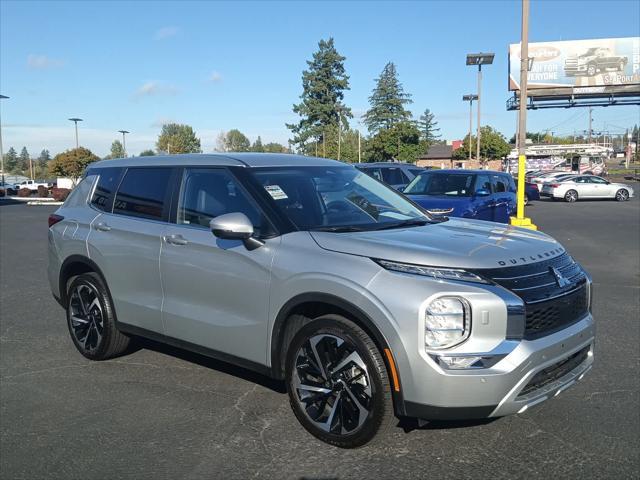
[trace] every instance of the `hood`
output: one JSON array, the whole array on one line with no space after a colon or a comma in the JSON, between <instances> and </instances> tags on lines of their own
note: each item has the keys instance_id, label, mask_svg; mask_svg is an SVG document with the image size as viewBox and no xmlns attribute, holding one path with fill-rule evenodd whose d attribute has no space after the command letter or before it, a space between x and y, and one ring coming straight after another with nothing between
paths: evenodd
<instances>
[{"instance_id":1,"label":"hood","mask_svg":"<svg viewBox=\"0 0 640 480\"><path fill-rule=\"evenodd\" d=\"M453 212L442 212L441 215L448 215L461 214L472 201L472 197L439 196L426 195L418 195L412 194L407 195L410 199L428 211L433 209L442 210L454 208Z\"/></svg>"},{"instance_id":2,"label":"hood","mask_svg":"<svg viewBox=\"0 0 640 480\"><path fill-rule=\"evenodd\" d=\"M565 249L555 240L544 233L497 223L466 219L451 219L445 222L415 227L366 232L343 233L323 232L309 232L321 248L342 253L400 262L432 266L445 266L454 268L480 269L533 263L560 255Z\"/></svg>"}]
</instances>

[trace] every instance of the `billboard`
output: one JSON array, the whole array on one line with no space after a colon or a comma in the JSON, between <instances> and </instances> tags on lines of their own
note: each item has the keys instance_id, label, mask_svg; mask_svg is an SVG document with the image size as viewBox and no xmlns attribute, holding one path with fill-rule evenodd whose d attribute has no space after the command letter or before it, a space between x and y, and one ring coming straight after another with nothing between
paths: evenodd
<instances>
[{"instance_id":1,"label":"billboard","mask_svg":"<svg viewBox=\"0 0 640 480\"><path fill-rule=\"evenodd\" d=\"M533 59L528 76L528 93L532 96L542 95L591 94L604 93L622 90L640 92L640 37L597 39L529 43L529 57ZM509 90L518 92L520 76L520 43L509 45Z\"/></svg>"}]
</instances>

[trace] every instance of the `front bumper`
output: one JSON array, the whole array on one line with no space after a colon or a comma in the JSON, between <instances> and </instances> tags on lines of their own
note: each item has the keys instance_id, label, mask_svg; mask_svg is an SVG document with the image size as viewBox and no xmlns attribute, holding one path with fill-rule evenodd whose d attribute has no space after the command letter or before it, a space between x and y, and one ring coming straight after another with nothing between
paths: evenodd
<instances>
[{"instance_id":1,"label":"front bumper","mask_svg":"<svg viewBox=\"0 0 640 480\"><path fill-rule=\"evenodd\" d=\"M493 367L486 369L451 371L442 371L438 378L430 377L429 385L425 385L423 398L436 401L421 401L411 398L404 398L403 407L406 416L431 420L436 419L450 420L475 418L498 417L522 412L527 409L557 395L583 378L592 366L595 329L592 317L589 313L583 319L556 333L534 340L517 342L517 346ZM549 381L541 383L540 388L528 389L527 387L537 374L545 370L554 371L552 367L565 361L583 350L587 350L584 359L567 371L563 371ZM526 394L521 393L526 389Z\"/></svg>"}]
</instances>

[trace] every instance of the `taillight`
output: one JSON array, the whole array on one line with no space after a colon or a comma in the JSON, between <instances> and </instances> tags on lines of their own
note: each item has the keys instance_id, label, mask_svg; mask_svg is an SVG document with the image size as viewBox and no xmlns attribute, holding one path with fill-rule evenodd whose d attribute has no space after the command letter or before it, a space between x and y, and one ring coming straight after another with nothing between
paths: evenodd
<instances>
[{"instance_id":1,"label":"taillight","mask_svg":"<svg viewBox=\"0 0 640 480\"><path fill-rule=\"evenodd\" d=\"M535 190L539 190L539 188L538 184L532 184L532 186Z\"/></svg>"},{"instance_id":2,"label":"taillight","mask_svg":"<svg viewBox=\"0 0 640 480\"><path fill-rule=\"evenodd\" d=\"M64 218L63 216L55 214L50 214L48 218L48 227L50 228L57 223L63 220Z\"/></svg>"},{"instance_id":3,"label":"taillight","mask_svg":"<svg viewBox=\"0 0 640 480\"><path fill-rule=\"evenodd\" d=\"M557 184L550 184L550 187L553 188L557 188L561 185Z\"/></svg>"}]
</instances>

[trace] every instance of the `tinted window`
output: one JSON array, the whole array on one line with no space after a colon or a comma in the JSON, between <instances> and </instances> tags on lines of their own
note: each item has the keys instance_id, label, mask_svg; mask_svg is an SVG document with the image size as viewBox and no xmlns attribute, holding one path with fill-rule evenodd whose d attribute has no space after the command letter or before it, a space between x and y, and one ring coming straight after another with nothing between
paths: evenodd
<instances>
[{"instance_id":1,"label":"tinted window","mask_svg":"<svg viewBox=\"0 0 640 480\"><path fill-rule=\"evenodd\" d=\"M223 169L192 169L185 169L178 206L177 224L194 225L209 228L210 219L224 214L238 212L245 214L251 221L257 234L269 234L271 230L265 217L250 199L235 179L229 172Z\"/></svg>"},{"instance_id":2,"label":"tinted window","mask_svg":"<svg viewBox=\"0 0 640 480\"><path fill-rule=\"evenodd\" d=\"M123 170L122 168L102 168L89 172L89 174L97 173L99 176L98 182L91 200L91 204L95 207L103 211L111 212L113 204L113 196L122 176Z\"/></svg>"},{"instance_id":3,"label":"tinted window","mask_svg":"<svg viewBox=\"0 0 640 480\"><path fill-rule=\"evenodd\" d=\"M137 217L158 220L163 219L169 182L172 170L168 168L129 168L122 181L115 198L113 213L117 213Z\"/></svg>"},{"instance_id":4,"label":"tinted window","mask_svg":"<svg viewBox=\"0 0 640 480\"><path fill-rule=\"evenodd\" d=\"M576 183L589 183L588 178L589 177L577 177L572 180Z\"/></svg>"},{"instance_id":5,"label":"tinted window","mask_svg":"<svg viewBox=\"0 0 640 480\"><path fill-rule=\"evenodd\" d=\"M494 192L499 193L505 192L508 191L508 181L506 177L507 176L499 175L494 175L492 178Z\"/></svg>"},{"instance_id":6,"label":"tinted window","mask_svg":"<svg viewBox=\"0 0 640 480\"><path fill-rule=\"evenodd\" d=\"M410 168L409 171L415 176L417 176L424 172L425 170L417 168Z\"/></svg>"},{"instance_id":7,"label":"tinted window","mask_svg":"<svg viewBox=\"0 0 640 480\"><path fill-rule=\"evenodd\" d=\"M589 179L591 183L600 184L606 184L607 182L607 181L599 177L594 176L590 176Z\"/></svg>"},{"instance_id":8,"label":"tinted window","mask_svg":"<svg viewBox=\"0 0 640 480\"><path fill-rule=\"evenodd\" d=\"M492 186L490 177L487 175L482 174L477 176L475 187L476 191L481 189L486 190L490 192L492 192Z\"/></svg>"},{"instance_id":9,"label":"tinted window","mask_svg":"<svg viewBox=\"0 0 640 480\"><path fill-rule=\"evenodd\" d=\"M423 173L414 179L403 192L407 194L449 196L470 196L472 192L471 187L473 183L474 176L471 174Z\"/></svg>"},{"instance_id":10,"label":"tinted window","mask_svg":"<svg viewBox=\"0 0 640 480\"><path fill-rule=\"evenodd\" d=\"M97 175L91 174L83 178L78 184L71 192L65 201L64 204L65 207L77 207L86 206L90 193Z\"/></svg>"},{"instance_id":11,"label":"tinted window","mask_svg":"<svg viewBox=\"0 0 640 480\"><path fill-rule=\"evenodd\" d=\"M404 184L408 183L408 179L401 169L394 167L389 168L381 168L383 181L391 185Z\"/></svg>"}]
</instances>

